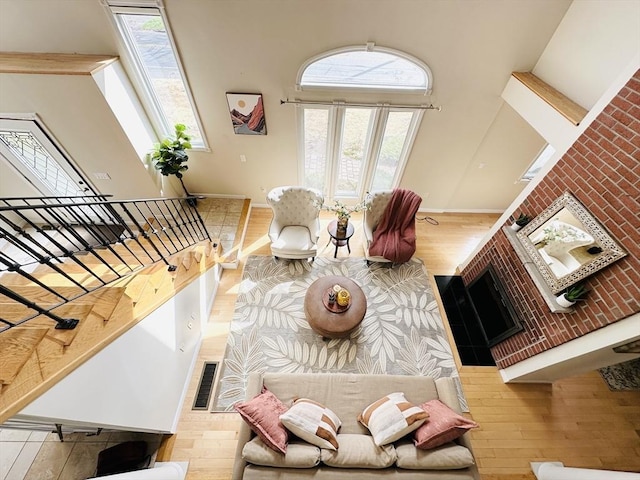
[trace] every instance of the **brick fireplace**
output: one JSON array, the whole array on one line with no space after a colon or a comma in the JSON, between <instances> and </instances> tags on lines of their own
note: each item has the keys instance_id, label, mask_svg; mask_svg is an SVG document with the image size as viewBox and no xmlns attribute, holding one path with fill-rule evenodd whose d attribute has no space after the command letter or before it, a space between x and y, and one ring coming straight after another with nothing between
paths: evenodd
<instances>
[{"instance_id":1,"label":"brick fireplace","mask_svg":"<svg viewBox=\"0 0 640 480\"><path fill-rule=\"evenodd\" d=\"M499 368L504 368L629 316L640 311L640 69L515 211L534 216L540 213L565 191L570 191L629 253L626 257L587 278L586 285L590 291L586 301L577 303L574 313L551 313L522 263L502 231L497 232L461 273L464 283L468 285L490 262L497 271L524 326L524 330L493 347L491 352Z\"/></svg>"}]
</instances>

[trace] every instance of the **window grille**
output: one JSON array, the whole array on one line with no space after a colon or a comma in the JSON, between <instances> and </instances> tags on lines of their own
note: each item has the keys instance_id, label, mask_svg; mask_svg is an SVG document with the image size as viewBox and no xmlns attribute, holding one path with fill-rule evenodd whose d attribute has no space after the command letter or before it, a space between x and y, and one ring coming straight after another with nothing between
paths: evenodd
<instances>
[{"instance_id":1,"label":"window grille","mask_svg":"<svg viewBox=\"0 0 640 480\"><path fill-rule=\"evenodd\" d=\"M300 126L301 184L322 190L327 198L360 199L368 191L376 189L391 189L398 186L425 109L417 106L375 104L365 105L342 100L320 107L320 102L292 102L301 105L299 118ZM297 82L300 89L320 89L328 91L361 90L387 91L396 94L413 93L430 94L432 85L432 76L428 66L410 55L391 49L367 44L366 48L360 47L346 47L323 53L306 61L299 70Z\"/></svg>"},{"instance_id":2,"label":"window grille","mask_svg":"<svg viewBox=\"0 0 640 480\"><path fill-rule=\"evenodd\" d=\"M0 140L19 162L25 168L43 184L55 196L73 196L81 194L87 189L78 184L61 168L59 164L31 132L1 130L0 135Z\"/></svg>"},{"instance_id":3,"label":"window grille","mask_svg":"<svg viewBox=\"0 0 640 480\"><path fill-rule=\"evenodd\" d=\"M305 63L300 70L297 84L302 90L311 88L336 89L385 90L397 92L431 94L432 75L429 67L419 60L403 52L370 44L365 48L358 46L341 48L327 52L312 58Z\"/></svg>"}]
</instances>

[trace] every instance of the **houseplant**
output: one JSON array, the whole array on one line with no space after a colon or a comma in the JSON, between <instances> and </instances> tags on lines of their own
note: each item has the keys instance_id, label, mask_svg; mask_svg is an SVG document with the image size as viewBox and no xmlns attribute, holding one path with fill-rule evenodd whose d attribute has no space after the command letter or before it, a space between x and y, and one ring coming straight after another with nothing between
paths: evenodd
<instances>
[{"instance_id":1,"label":"houseplant","mask_svg":"<svg viewBox=\"0 0 640 480\"><path fill-rule=\"evenodd\" d=\"M186 132L186 126L183 124L175 124L175 138L166 138L161 142L155 145L151 157L154 166L164 176L174 175L178 178L187 197L191 197L182 179L183 173L189 168L186 164L188 157L187 150L192 148L190 142L191 138ZM195 198L191 198L187 201L190 205L194 206L196 202Z\"/></svg>"},{"instance_id":2,"label":"houseplant","mask_svg":"<svg viewBox=\"0 0 640 480\"><path fill-rule=\"evenodd\" d=\"M520 214L513 224L512 223L511 228L515 231L521 230L520 229L531 221L531 219L528 215L521 213Z\"/></svg>"},{"instance_id":3,"label":"houseplant","mask_svg":"<svg viewBox=\"0 0 640 480\"><path fill-rule=\"evenodd\" d=\"M576 284L569 287L565 292L555 298L557 302L560 306L567 308L573 306L578 300L582 300L588 292L584 284Z\"/></svg>"},{"instance_id":4,"label":"houseplant","mask_svg":"<svg viewBox=\"0 0 640 480\"><path fill-rule=\"evenodd\" d=\"M365 201L360 202L352 206L348 206L336 199L333 206L320 205L322 209L333 212L337 215L338 229L346 230L351 214L357 212L368 209L368 203Z\"/></svg>"}]
</instances>

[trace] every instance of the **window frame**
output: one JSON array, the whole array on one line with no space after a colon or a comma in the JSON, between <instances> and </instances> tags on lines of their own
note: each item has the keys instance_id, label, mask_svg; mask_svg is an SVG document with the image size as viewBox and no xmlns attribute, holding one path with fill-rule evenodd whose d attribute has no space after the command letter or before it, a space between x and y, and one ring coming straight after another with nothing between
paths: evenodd
<instances>
[{"instance_id":1,"label":"window frame","mask_svg":"<svg viewBox=\"0 0 640 480\"><path fill-rule=\"evenodd\" d=\"M397 188L403 175L424 114L424 110L416 109L393 108L384 105L367 107L351 107L343 102L336 102L332 105L324 106L297 104L298 141L298 183L306 186L305 165L305 148L304 113L305 109L317 109L328 110L327 143L326 147L327 157L327 164L325 168L324 191L326 197L347 202L356 201L362 198L371 188L379 158L390 111L410 111L413 115L407 130L395 173L391 188ZM346 108L365 108L373 110L373 116L365 145L365 152L363 158L363 167L361 171L355 196L347 195L336 195L335 183L342 144L345 113Z\"/></svg>"},{"instance_id":2,"label":"window frame","mask_svg":"<svg viewBox=\"0 0 640 480\"><path fill-rule=\"evenodd\" d=\"M376 46L372 43L369 43L364 46L350 46L342 47L321 53L306 60L302 65L298 71L296 79L296 91L313 91L344 90L358 92L364 92L420 94L425 95L431 95L433 87L433 78L432 73L428 65L420 60L404 52L396 50L391 48ZM352 52L377 52L384 53L396 56L410 62L425 72L427 84L425 88L375 87L371 86L367 87L347 85L302 85L302 78L307 68L314 63L326 58L339 54Z\"/></svg>"},{"instance_id":3,"label":"window frame","mask_svg":"<svg viewBox=\"0 0 640 480\"><path fill-rule=\"evenodd\" d=\"M117 35L118 42L124 55L122 59L131 81L139 97L151 125L158 139L169 137L175 135L175 129L162 112L161 103L155 90L151 84L143 66L138 57L128 35L117 16L121 14L158 16L162 19L167 37L175 59L179 74L203 144L192 141L193 150L210 152L210 147L203 128L201 120L182 62L162 0L102 0Z\"/></svg>"},{"instance_id":4,"label":"window frame","mask_svg":"<svg viewBox=\"0 0 640 480\"><path fill-rule=\"evenodd\" d=\"M78 188L76 195L97 195L101 193L76 164L36 114L0 114L0 126L3 130L30 133L40 145L57 168L65 174ZM4 158L9 167L22 177L44 196L69 196L69 193L59 192L54 191L40 178L39 174L31 171L31 167L26 166L23 161L1 143L0 156Z\"/></svg>"},{"instance_id":5,"label":"window frame","mask_svg":"<svg viewBox=\"0 0 640 480\"><path fill-rule=\"evenodd\" d=\"M544 167L548 164L552 157L556 154L556 150L551 144L547 143L544 147L543 146L530 164L529 164L527 168L523 173L518 180L520 182L529 182L533 180ZM546 157L542 164L539 166L538 170L534 175L531 172L533 168L539 160L544 157Z\"/></svg>"}]
</instances>

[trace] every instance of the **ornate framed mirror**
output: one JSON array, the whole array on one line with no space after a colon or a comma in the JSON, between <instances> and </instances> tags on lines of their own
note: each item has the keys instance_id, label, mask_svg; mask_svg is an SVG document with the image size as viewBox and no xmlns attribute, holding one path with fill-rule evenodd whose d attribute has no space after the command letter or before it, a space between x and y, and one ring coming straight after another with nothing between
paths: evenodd
<instances>
[{"instance_id":1,"label":"ornate framed mirror","mask_svg":"<svg viewBox=\"0 0 640 480\"><path fill-rule=\"evenodd\" d=\"M534 263L543 278L553 293L558 293L575 283L618 260L627 254L604 228L574 196L566 192L517 233L517 237Z\"/></svg>"}]
</instances>

